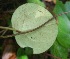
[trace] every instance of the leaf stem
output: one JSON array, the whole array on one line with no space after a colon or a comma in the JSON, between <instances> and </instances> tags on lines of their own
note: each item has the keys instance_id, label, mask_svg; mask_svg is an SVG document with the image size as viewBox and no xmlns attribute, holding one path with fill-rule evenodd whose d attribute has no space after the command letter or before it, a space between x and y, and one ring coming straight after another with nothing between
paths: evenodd
<instances>
[{"instance_id":1,"label":"leaf stem","mask_svg":"<svg viewBox=\"0 0 70 59\"><path fill-rule=\"evenodd\" d=\"M20 33L21 31L13 29L15 28L6 27L0 26L0 29L11 30L11 31L15 31Z\"/></svg>"}]
</instances>

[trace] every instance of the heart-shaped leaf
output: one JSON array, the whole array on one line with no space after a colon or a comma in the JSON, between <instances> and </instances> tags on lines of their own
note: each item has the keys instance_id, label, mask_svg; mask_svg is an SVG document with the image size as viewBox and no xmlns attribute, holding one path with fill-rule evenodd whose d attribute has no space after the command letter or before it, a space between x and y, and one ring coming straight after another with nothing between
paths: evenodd
<instances>
[{"instance_id":1,"label":"heart-shaped leaf","mask_svg":"<svg viewBox=\"0 0 70 59\"><path fill-rule=\"evenodd\" d=\"M49 11L42 7L36 4L32 3L26 3L28 4L24 4L16 9L17 10L13 13L12 20L12 27L23 32L31 30L36 28L40 26L46 22L48 21L50 22L47 23L41 27L33 31L28 33L15 36L16 40L20 47L24 48L25 47L29 47L33 48L33 53L36 54L42 53L49 49L53 44L57 36L58 30L57 23L56 25L56 21L54 18L53 20L49 21L49 20L53 17L51 13ZM15 31L14 33L16 33Z\"/></svg>"}]
</instances>

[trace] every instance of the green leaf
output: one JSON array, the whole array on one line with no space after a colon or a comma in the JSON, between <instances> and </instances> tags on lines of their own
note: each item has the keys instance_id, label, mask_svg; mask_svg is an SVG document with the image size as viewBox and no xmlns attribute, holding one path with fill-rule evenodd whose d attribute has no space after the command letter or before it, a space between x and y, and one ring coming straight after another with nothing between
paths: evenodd
<instances>
[{"instance_id":1,"label":"green leaf","mask_svg":"<svg viewBox=\"0 0 70 59\"><path fill-rule=\"evenodd\" d=\"M33 52L32 48L28 47L25 47L24 49L25 51L23 52L27 55L32 55L33 53Z\"/></svg>"},{"instance_id":2,"label":"green leaf","mask_svg":"<svg viewBox=\"0 0 70 59\"><path fill-rule=\"evenodd\" d=\"M28 57L29 56L25 55L25 53L24 49L20 48L19 48L17 52L17 59L28 59Z\"/></svg>"},{"instance_id":3,"label":"green leaf","mask_svg":"<svg viewBox=\"0 0 70 59\"><path fill-rule=\"evenodd\" d=\"M28 3L35 3L43 7L46 7L44 3L45 2L43 2L39 0L27 0Z\"/></svg>"},{"instance_id":4,"label":"green leaf","mask_svg":"<svg viewBox=\"0 0 70 59\"><path fill-rule=\"evenodd\" d=\"M57 36L58 32L58 28L56 22L56 20L54 19L50 21L48 21L50 22L46 24L38 29L37 29L34 31L28 33L15 36L15 38L19 46L23 48L26 47L31 47L33 49L33 53L36 54L42 53L49 49L53 44ZM29 31L36 28L40 26L49 20L53 17L51 13L49 11L42 7L36 4L32 3L26 3L28 4L24 4L16 9L16 10L13 14L12 19L11 23L12 21L12 27L23 32L28 31ZM16 33L15 31L14 33Z\"/></svg>"},{"instance_id":5,"label":"green leaf","mask_svg":"<svg viewBox=\"0 0 70 59\"><path fill-rule=\"evenodd\" d=\"M27 55L24 55L19 58L21 59L28 59Z\"/></svg>"},{"instance_id":6,"label":"green leaf","mask_svg":"<svg viewBox=\"0 0 70 59\"><path fill-rule=\"evenodd\" d=\"M18 59L22 56L24 55L24 49L23 48L19 48L17 52L17 57Z\"/></svg>"},{"instance_id":7,"label":"green leaf","mask_svg":"<svg viewBox=\"0 0 70 59\"><path fill-rule=\"evenodd\" d=\"M59 16L57 17L58 21L58 34L57 39L59 43L63 46L67 48L70 48L70 21L69 16L70 18L70 13L66 14L61 15L63 16ZM68 1L65 5L60 2L58 2L55 7L54 10L54 11L56 15L66 12L70 11L69 10L70 3L69 5L67 5Z\"/></svg>"},{"instance_id":8,"label":"green leaf","mask_svg":"<svg viewBox=\"0 0 70 59\"><path fill-rule=\"evenodd\" d=\"M69 59L67 58L68 56L68 50L62 46L57 42L57 39L53 45L50 50L52 55L53 55L61 59ZM56 59L55 57L54 59Z\"/></svg>"}]
</instances>

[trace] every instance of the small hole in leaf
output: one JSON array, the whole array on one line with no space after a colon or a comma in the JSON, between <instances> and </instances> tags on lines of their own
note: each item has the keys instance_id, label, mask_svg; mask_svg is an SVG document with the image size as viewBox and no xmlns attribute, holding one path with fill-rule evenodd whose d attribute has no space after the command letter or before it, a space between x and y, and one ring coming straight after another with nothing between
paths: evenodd
<instances>
[{"instance_id":1,"label":"small hole in leaf","mask_svg":"<svg viewBox=\"0 0 70 59\"><path fill-rule=\"evenodd\" d=\"M31 38L32 38L32 37L31 36Z\"/></svg>"}]
</instances>

